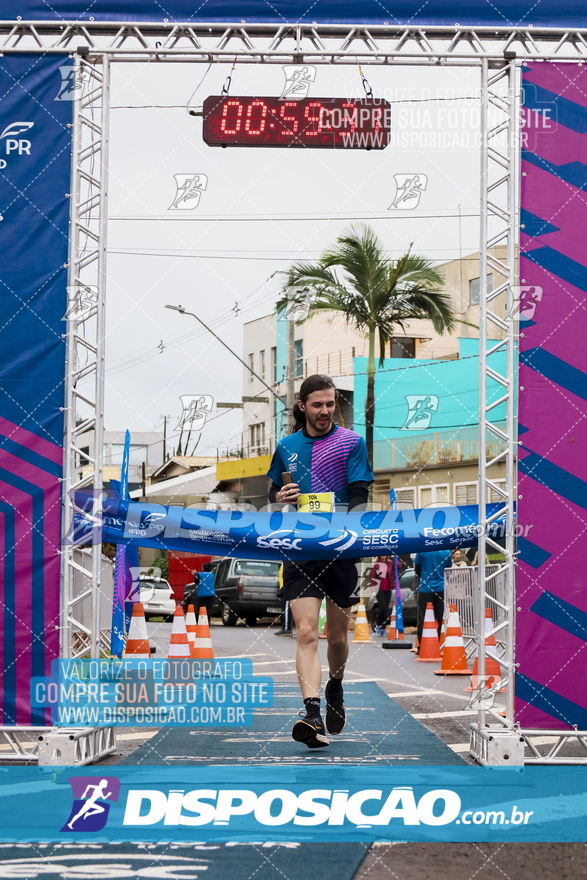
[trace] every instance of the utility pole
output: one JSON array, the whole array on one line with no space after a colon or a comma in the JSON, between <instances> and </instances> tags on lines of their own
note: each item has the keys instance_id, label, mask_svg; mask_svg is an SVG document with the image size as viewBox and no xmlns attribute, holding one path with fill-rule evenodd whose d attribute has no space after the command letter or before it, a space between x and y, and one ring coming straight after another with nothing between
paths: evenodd
<instances>
[{"instance_id":1,"label":"utility pole","mask_svg":"<svg viewBox=\"0 0 587 880\"><path fill-rule=\"evenodd\" d=\"M167 417L165 414L164 418L163 443L163 463L167 462Z\"/></svg>"},{"instance_id":2,"label":"utility pole","mask_svg":"<svg viewBox=\"0 0 587 880\"><path fill-rule=\"evenodd\" d=\"M286 431L288 434L293 432L295 420L293 414L293 409L295 401L294 381L295 365L295 347L294 294L290 285L287 294L287 344L286 367ZM292 279L290 274L290 284Z\"/></svg>"}]
</instances>

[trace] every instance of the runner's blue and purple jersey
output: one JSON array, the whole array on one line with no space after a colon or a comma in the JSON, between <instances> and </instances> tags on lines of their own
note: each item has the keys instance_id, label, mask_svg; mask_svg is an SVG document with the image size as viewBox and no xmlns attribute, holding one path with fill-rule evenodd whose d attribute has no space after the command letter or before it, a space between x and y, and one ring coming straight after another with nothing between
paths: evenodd
<instances>
[{"instance_id":1,"label":"runner's blue and purple jersey","mask_svg":"<svg viewBox=\"0 0 587 880\"><path fill-rule=\"evenodd\" d=\"M336 425L334 430L325 437L312 438L305 436L301 430L280 440L274 453L270 469L267 473L278 486L283 486L282 473L288 470L292 475L293 479L299 486L302 494L331 492L335 494L335 501L343 504L348 502L347 484L358 481L373 482L373 475L368 459L366 445L364 439L351 430Z\"/></svg>"}]
</instances>

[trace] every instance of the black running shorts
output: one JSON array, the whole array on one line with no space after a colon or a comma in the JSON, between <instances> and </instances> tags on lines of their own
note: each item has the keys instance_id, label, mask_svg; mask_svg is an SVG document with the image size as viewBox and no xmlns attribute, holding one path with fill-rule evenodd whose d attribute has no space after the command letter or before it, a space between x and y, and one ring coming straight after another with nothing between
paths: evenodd
<instances>
[{"instance_id":1,"label":"black running shorts","mask_svg":"<svg viewBox=\"0 0 587 880\"><path fill-rule=\"evenodd\" d=\"M305 597L314 597L321 600L325 597L330 599L341 608L348 608L360 601L359 586L359 572L356 564L361 560L339 560L299 562L285 562L283 569L283 584L284 598L289 601Z\"/></svg>"}]
</instances>

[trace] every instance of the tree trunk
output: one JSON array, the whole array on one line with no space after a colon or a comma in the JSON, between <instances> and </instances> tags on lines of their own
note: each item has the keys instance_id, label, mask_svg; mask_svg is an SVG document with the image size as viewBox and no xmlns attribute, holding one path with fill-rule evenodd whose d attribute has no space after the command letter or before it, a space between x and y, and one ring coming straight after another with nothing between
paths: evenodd
<instances>
[{"instance_id":1,"label":"tree trunk","mask_svg":"<svg viewBox=\"0 0 587 880\"><path fill-rule=\"evenodd\" d=\"M373 468L373 431L375 411L375 397L374 393L375 371L375 330L369 332L369 353L367 371L367 393L365 409L366 443L369 462Z\"/></svg>"}]
</instances>

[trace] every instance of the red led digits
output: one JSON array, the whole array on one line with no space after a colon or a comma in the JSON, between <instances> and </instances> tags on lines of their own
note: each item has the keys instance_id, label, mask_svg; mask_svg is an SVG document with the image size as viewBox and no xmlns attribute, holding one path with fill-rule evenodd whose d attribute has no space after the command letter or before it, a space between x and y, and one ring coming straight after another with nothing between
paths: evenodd
<instances>
[{"instance_id":1,"label":"red led digits","mask_svg":"<svg viewBox=\"0 0 587 880\"><path fill-rule=\"evenodd\" d=\"M267 111L268 109L266 104L262 101L254 100L249 106L247 110L245 128L250 136L262 134L265 131ZM255 120L252 119L255 108L261 108L261 113L255 113L259 127L258 129L253 127Z\"/></svg>"},{"instance_id":2,"label":"red led digits","mask_svg":"<svg viewBox=\"0 0 587 880\"><path fill-rule=\"evenodd\" d=\"M286 123L282 130L281 134L288 136L288 135L292 136L298 131L299 125L297 115L287 115L292 113L288 108L297 108L298 102L289 101L291 102L285 102L281 107L279 117L282 122ZM289 127L289 123L292 123L292 128Z\"/></svg>"},{"instance_id":3,"label":"red led digits","mask_svg":"<svg viewBox=\"0 0 587 880\"><path fill-rule=\"evenodd\" d=\"M238 133L241 128L241 120L243 109L239 100L232 99L225 102L222 111L221 131L227 135L232 135ZM228 127L229 115L230 115L231 128ZM237 114L234 113L234 108L237 108Z\"/></svg>"},{"instance_id":4,"label":"red led digits","mask_svg":"<svg viewBox=\"0 0 587 880\"><path fill-rule=\"evenodd\" d=\"M391 127L391 106L387 101L380 99L358 99L354 101L341 98L328 98L281 101L278 97L243 97L211 96L203 102L203 140L210 146L256 146L355 149L383 149L390 143Z\"/></svg>"}]
</instances>

